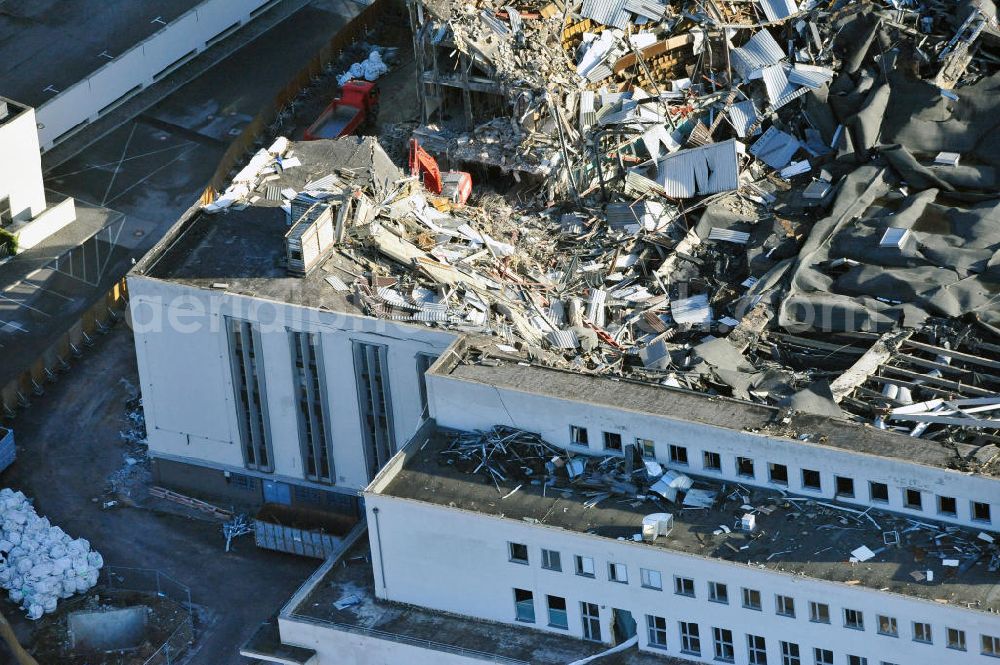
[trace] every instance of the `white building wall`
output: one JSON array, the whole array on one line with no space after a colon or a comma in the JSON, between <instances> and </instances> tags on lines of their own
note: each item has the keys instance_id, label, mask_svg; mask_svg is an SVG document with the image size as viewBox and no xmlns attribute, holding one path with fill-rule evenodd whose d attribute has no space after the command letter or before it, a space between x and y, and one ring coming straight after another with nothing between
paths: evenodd
<instances>
[{"instance_id":1,"label":"white building wall","mask_svg":"<svg viewBox=\"0 0 1000 665\"><path fill-rule=\"evenodd\" d=\"M130 303L151 456L242 472L243 465L225 318L231 317L260 323L267 407L275 468L273 474L247 473L305 484L297 417L297 402L288 329L321 333L337 489L354 491L368 485L355 375L352 341L387 345L396 447L402 447L420 424L422 410L416 356L421 353L439 355L454 339L453 335L426 328L394 324L383 320L306 308L133 275L129 277Z\"/></svg>"},{"instance_id":2,"label":"white building wall","mask_svg":"<svg viewBox=\"0 0 1000 665\"><path fill-rule=\"evenodd\" d=\"M27 221L42 213L46 209L46 205L35 116L35 112L31 107L10 106L11 117L0 121L0 186L0 200L9 196L12 215L16 221Z\"/></svg>"},{"instance_id":3,"label":"white building wall","mask_svg":"<svg viewBox=\"0 0 1000 665\"><path fill-rule=\"evenodd\" d=\"M428 372L427 381L431 413L440 426L464 430L486 429L500 423L538 433L548 442L581 452L608 454L603 449L603 431L620 433L624 444L641 438L654 440L657 460L662 464L688 473L789 491L806 496L834 498L835 476L854 478L855 498L838 497L838 501L876 507L978 528L990 528L1000 524L1000 480L868 454L685 421L662 416L524 392ZM772 484L768 477L768 462L788 466L789 485ZM868 499L870 481L888 484L889 503L873 503ZM954 497L957 501L957 516L938 515L936 496ZM570 444L570 425L588 428L589 449ZM817 470L821 476L821 492L803 487L801 469ZM992 523L972 519L972 501L990 503ZM922 510L913 510L904 506L904 487L921 491ZM754 478L737 475L736 456L754 458ZM722 457L722 471L704 469L703 452L718 452ZM670 463L669 445L687 447L688 465ZM900 446L906 445L906 437L900 437ZM669 391L664 391L664 399L669 401Z\"/></svg>"},{"instance_id":4,"label":"white building wall","mask_svg":"<svg viewBox=\"0 0 1000 665\"><path fill-rule=\"evenodd\" d=\"M737 665L748 664L747 633L765 637L768 663L781 663L780 640L799 644L803 663L812 665L813 647L833 650L836 665L846 665L848 655L867 657L869 665L883 662L904 665L996 665L997 659L979 654L980 634L1000 635L1000 616L854 586L822 581L679 553L648 544L621 541L366 492L365 499L375 578L375 593L381 598L489 620L516 624L513 588L533 591L536 623L517 625L583 638L580 602L599 604L603 639L610 641L613 608L630 611L638 624L640 648L708 663L714 662L712 627L732 630ZM566 598L569 630L547 627L546 594ZM679 620L700 625L701 657L680 652ZM667 618L667 650L648 646L645 615ZM811 623L807 605L812 600L830 605L831 624ZM966 631L967 652L945 648L945 636L948 626ZM595 560L596 578L586 578L574 574L574 555L590 556ZM911 624L914 620L932 624L933 645L912 641ZM876 634L877 613L897 618L899 638ZM696 598L678 596L672 592L674 575L695 579ZM762 611L743 609L740 598L742 586L761 591ZM540 568L541 548L560 551L562 573ZM775 593L795 598L796 618L775 615ZM661 572L663 591L640 587L640 567ZM728 584L729 605L707 601L708 582ZM508 542L525 543L529 550L529 565L509 562ZM843 627L843 608L863 611L865 629L861 631ZM608 562L626 564L629 584L608 581Z\"/></svg>"}]
</instances>

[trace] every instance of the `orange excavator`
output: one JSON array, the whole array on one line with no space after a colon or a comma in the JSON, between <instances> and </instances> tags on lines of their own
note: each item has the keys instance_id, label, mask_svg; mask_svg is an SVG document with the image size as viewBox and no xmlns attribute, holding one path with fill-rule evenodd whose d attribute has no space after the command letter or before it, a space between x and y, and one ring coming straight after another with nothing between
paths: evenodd
<instances>
[{"instance_id":1,"label":"orange excavator","mask_svg":"<svg viewBox=\"0 0 1000 665\"><path fill-rule=\"evenodd\" d=\"M455 171L441 172L435 159L422 148L416 139L410 139L409 164L412 176L421 177L424 186L427 190L443 199L442 203L454 205L464 205L472 193L472 181L471 176L468 172ZM435 203L435 207L442 207Z\"/></svg>"}]
</instances>

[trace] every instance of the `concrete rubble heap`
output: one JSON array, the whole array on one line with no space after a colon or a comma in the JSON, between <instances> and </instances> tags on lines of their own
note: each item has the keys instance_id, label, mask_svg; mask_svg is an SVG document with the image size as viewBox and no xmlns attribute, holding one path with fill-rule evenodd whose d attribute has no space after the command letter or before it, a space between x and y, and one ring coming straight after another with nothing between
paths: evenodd
<instances>
[{"instance_id":1,"label":"concrete rubble heap","mask_svg":"<svg viewBox=\"0 0 1000 665\"><path fill-rule=\"evenodd\" d=\"M505 199L478 180L471 204L461 207L436 199L392 167L363 187L343 168L285 198L289 215L324 201L337 205L336 254L359 267L326 280L372 316L439 326L470 333L476 362L531 361L558 368L670 385L860 422L938 441L954 454L954 468L1000 474L1000 238L998 184L1000 143L995 106L1000 40L993 3L833 2L584 2L566 4L430 3L412 5L421 103L426 107L438 88L461 89L468 128L431 119L414 133L426 148L455 162L510 174L516 183ZM281 139L257 154L209 212L267 197L267 180L294 156L295 146ZM470 95L487 93L499 100L494 117L476 117ZM456 60L457 75L429 55L434 49Z\"/></svg>"}]
</instances>

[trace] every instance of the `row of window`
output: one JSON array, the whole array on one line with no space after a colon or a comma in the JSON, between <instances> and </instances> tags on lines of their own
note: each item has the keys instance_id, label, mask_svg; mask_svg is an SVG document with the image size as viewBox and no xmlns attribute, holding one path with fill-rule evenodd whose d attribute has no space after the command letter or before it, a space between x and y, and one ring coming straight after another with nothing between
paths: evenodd
<instances>
[{"instance_id":1,"label":"row of window","mask_svg":"<svg viewBox=\"0 0 1000 665\"><path fill-rule=\"evenodd\" d=\"M829 604L809 600L808 607L809 620L814 623L831 624L831 610ZM796 619L797 608L795 599L791 596L775 594L774 606L776 615ZM901 637L896 617L876 614L875 627L878 634L891 637ZM741 586L740 599L743 608L755 611L763 611L762 593L758 590ZM911 625L910 636L913 641L928 644L934 644L934 632L930 623L914 621ZM663 590L662 574L658 570L639 568L640 587L659 591ZM594 558L575 554L573 560L575 573L581 577L596 578L596 567ZM861 610L842 608L843 627L856 630L865 631L865 617ZM947 627L945 631L945 644L948 648L963 651L967 650L965 631L957 628ZM629 570L627 564L616 562L607 562L608 581L623 584L629 584ZM695 579L676 575L673 578L673 592L677 595L696 598ZM715 603L730 604L730 596L727 584L710 581L708 585L708 600ZM541 568L562 573L561 552L542 548L541 553ZM509 561L529 566L529 547L523 543L508 542ZM982 653L990 655L1000 655L994 648L997 639L983 634Z\"/></svg>"},{"instance_id":2,"label":"row of window","mask_svg":"<svg viewBox=\"0 0 1000 665\"><path fill-rule=\"evenodd\" d=\"M735 644L732 630L712 626L712 656L717 660L730 663L735 662ZM700 625L693 622L678 621L679 650L683 653L700 657L702 653ZM602 639L598 604L585 602L580 602L582 630L585 639L598 641ZM668 620L663 616L646 615L647 642L650 647L668 649ZM563 597L546 595L547 624L550 628L568 630L567 600ZM533 591L514 588L515 617L518 622L536 623ZM747 633L746 643L749 665L767 665L767 647L765 637ZM804 665L800 644L780 641L781 665ZM1000 658L1000 637L981 635L981 654ZM833 650L818 647L813 649L813 665L835 665ZM965 631L948 628L948 647L966 651ZM930 624L914 623L914 640L931 643ZM866 657L846 654L846 665L869 665ZM880 665L895 665L881 660ZM891 619L894 631L896 619Z\"/></svg>"},{"instance_id":3,"label":"row of window","mask_svg":"<svg viewBox=\"0 0 1000 665\"><path fill-rule=\"evenodd\" d=\"M799 488L804 491L823 492L820 470L800 469ZM835 497L850 499L857 498L854 478L842 476L834 476ZM868 500L872 503L888 504L890 500L889 487L886 483L872 481L868 483ZM790 474L786 464L767 463L768 482L788 487ZM936 495L936 514L954 518L958 516L958 503L955 497ZM924 511L922 491L910 488L899 488L902 493L903 506L910 510ZM970 519L991 524L991 505L985 502L970 501ZM735 460L735 472L737 476L752 479L756 478L755 462L753 458L737 456ZM703 450L702 457L702 470L713 472L723 472L721 454ZM690 466L687 447L671 444L668 448L669 462L675 465ZM570 425L570 440L573 445L589 446L589 432L585 427ZM603 432L604 450L621 451L623 446L621 433ZM651 439L637 438L635 446L648 458L655 458L655 444Z\"/></svg>"}]
</instances>

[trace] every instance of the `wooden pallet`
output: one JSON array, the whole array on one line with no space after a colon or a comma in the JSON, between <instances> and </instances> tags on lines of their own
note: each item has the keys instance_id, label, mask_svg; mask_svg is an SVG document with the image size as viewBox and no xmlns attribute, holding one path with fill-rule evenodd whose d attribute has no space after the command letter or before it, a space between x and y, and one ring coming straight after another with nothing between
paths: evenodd
<instances>
[{"instance_id":1,"label":"wooden pallet","mask_svg":"<svg viewBox=\"0 0 1000 665\"><path fill-rule=\"evenodd\" d=\"M157 486L153 486L149 488L149 494L155 497L164 499L207 513L214 517L225 520L232 518L233 512L218 507L212 504Z\"/></svg>"}]
</instances>

